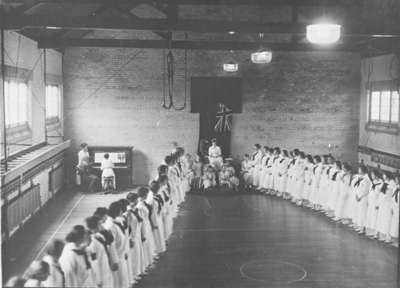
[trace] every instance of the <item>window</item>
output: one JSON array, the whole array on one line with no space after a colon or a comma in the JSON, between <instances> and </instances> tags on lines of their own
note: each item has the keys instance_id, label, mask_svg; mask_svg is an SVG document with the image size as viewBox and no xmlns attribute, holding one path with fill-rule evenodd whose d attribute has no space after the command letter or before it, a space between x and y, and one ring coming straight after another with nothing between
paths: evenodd
<instances>
[{"instance_id":1,"label":"window","mask_svg":"<svg viewBox=\"0 0 400 288\"><path fill-rule=\"evenodd\" d=\"M18 126L27 125L28 123L29 99L28 94L29 92L27 83L18 81L10 80L12 81L7 80L4 87L5 91L5 119L7 128Z\"/></svg>"},{"instance_id":2,"label":"window","mask_svg":"<svg viewBox=\"0 0 400 288\"><path fill-rule=\"evenodd\" d=\"M370 98L369 121L370 123L386 125L398 125L400 120L400 108L399 91L397 90L384 89L380 90L374 90L370 92Z\"/></svg>"},{"instance_id":3,"label":"window","mask_svg":"<svg viewBox=\"0 0 400 288\"><path fill-rule=\"evenodd\" d=\"M61 96L60 87L56 85L46 85L46 119L53 119L57 118L58 119L60 118L61 102Z\"/></svg>"}]
</instances>

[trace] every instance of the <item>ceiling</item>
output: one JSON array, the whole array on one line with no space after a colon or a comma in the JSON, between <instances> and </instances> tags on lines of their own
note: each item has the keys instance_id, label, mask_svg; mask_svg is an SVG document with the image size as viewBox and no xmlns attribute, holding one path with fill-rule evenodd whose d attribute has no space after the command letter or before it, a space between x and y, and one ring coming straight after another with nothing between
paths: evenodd
<instances>
[{"instance_id":1,"label":"ceiling","mask_svg":"<svg viewBox=\"0 0 400 288\"><path fill-rule=\"evenodd\" d=\"M225 0L221 1L201 0L0 0L2 11L1 23L5 28L18 31L24 35L37 41L41 48L63 48L77 46L162 48L225 50L252 50L264 45L277 50L315 50L323 48L308 43L305 39L306 25L314 22L322 18L331 20L342 25L342 38L340 43L324 49L355 51L371 50L400 51L400 1L396 0ZM235 31L232 36L228 31Z\"/></svg>"}]
</instances>

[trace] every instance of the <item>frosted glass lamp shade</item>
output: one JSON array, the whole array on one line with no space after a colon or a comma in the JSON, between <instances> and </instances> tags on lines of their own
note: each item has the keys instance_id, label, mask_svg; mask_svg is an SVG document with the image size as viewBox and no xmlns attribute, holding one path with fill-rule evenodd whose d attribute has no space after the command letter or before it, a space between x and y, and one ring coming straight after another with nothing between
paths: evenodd
<instances>
[{"instance_id":1,"label":"frosted glass lamp shade","mask_svg":"<svg viewBox=\"0 0 400 288\"><path fill-rule=\"evenodd\" d=\"M337 24L313 24L307 26L307 40L312 43L317 44L327 45L332 44L336 42L340 39L341 35L341 26Z\"/></svg>"}]
</instances>

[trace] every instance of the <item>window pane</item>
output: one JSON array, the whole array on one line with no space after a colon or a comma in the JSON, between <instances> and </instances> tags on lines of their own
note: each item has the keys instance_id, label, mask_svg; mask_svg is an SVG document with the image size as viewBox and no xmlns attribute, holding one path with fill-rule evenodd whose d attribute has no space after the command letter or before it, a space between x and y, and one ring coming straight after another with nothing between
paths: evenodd
<instances>
[{"instance_id":1,"label":"window pane","mask_svg":"<svg viewBox=\"0 0 400 288\"><path fill-rule=\"evenodd\" d=\"M397 91L392 91L392 96L391 111L391 122L399 122L400 119L399 114L399 92Z\"/></svg>"},{"instance_id":2,"label":"window pane","mask_svg":"<svg viewBox=\"0 0 400 288\"><path fill-rule=\"evenodd\" d=\"M59 117L60 105L60 90L58 86L52 85L47 85L46 88L46 117L48 118L55 117Z\"/></svg>"},{"instance_id":3,"label":"window pane","mask_svg":"<svg viewBox=\"0 0 400 288\"><path fill-rule=\"evenodd\" d=\"M19 83L18 88L18 98L19 105L18 110L18 122L21 123L26 123L28 119L27 118L28 97L28 93L27 86L25 83Z\"/></svg>"},{"instance_id":4,"label":"window pane","mask_svg":"<svg viewBox=\"0 0 400 288\"><path fill-rule=\"evenodd\" d=\"M17 124L18 122L18 110L19 112L18 103L18 85L16 82L12 81L10 84L10 124L13 125Z\"/></svg>"},{"instance_id":5,"label":"window pane","mask_svg":"<svg viewBox=\"0 0 400 288\"><path fill-rule=\"evenodd\" d=\"M5 81L5 102L6 124L8 126L12 126L26 123L28 119L28 88L26 83L13 81Z\"/></svg>"},{"instance_id":6,"label":"window pane","mask_svg":"<svg viewBox=\"0 0 400 288\"><path fill-rule=\"evenodd\" d=\"M5 118L6 125L9 125L10 123L10 110L9 90L9 81L6 81L5 84L4 88L5 88Z\"/></svg>"},{"instance_id":7,"label":"window pane","mask_svg":"<svg viewBox=\"0 0 400 288\"><path fill-rule=\"evenodd\" d=\"M380 120L385 122L389 122L390 120L390 105L391 91L382 91L381 94L381 107Z\"/></svg>"},{"instance_id":8,"label":"window pane","mask_svg":"<svg viewBox=\"0 0 400 288\"><path fill-rule=\"evenodd\" d=\"M379 121L380 119L379 115L380 113L380 92L378 91L373 91L371 94L371 113L370 120L373 121Z\"/></svg>"}]
</instances>

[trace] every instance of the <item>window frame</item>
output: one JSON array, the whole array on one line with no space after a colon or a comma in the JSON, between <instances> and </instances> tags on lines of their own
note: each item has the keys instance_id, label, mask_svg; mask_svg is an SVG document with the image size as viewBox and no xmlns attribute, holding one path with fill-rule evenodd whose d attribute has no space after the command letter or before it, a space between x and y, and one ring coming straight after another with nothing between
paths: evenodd
<instances>
[{"instance_id":1,"label":"window frame","mask_svg":"<svg viewBox=\"0 0 400 288\"><path fill-rule=\"evenodd\" d=\"M400 133L400 86L398 81L384 81L382 82L372 83L367 89L367 118L366 129L375 132L381 132L398 135ZM382 94L387 91L390 91L389 103L388 112L389 121L382 120ZM374 92L379 92L379 120L372 120L372 101L373 97L372 96ZM397 109L398 113L398 121L392 121L392 113L394 109L392 105L394 101L393 100L393 96L396 91L399 98L398 104L399 106Z\"/></svg>"}]
</instances>

